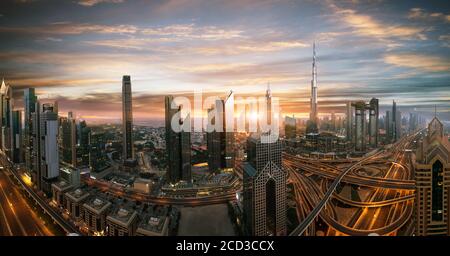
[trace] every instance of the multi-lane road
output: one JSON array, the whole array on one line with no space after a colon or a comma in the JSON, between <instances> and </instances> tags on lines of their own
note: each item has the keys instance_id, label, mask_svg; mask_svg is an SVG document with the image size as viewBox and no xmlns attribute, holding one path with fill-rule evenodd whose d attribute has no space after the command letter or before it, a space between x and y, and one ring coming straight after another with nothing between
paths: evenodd
<instances>
[{"instance_id":1,"label":"multi-lane road","mask_svg":"<svg viewBox=\"0 0 450 256\"><path fill-rule=\"evenodd\" d=\"M34 236L53 235L53 234L44 223L43 219L39 217L38 213L29 203L24 197L22 193L19 190L17 185L13 183L12 177L9 177L4 168L5 167L1 167L0 172L0 235L5 236Z\"/></svg>"},{"instance_id":2,"label":"multi-lane road","mask_svg":"<svg viewBox=\"0 0 450 256\"><path fill-rule=\"evenodd\" d=\"M410 223L413 209L414 192L414 182L411 178L410 163L409 155L405 151L419 134L415 134L405 137L400 140L390 148L382 149L358 160L334 162L311 160L287 154L283 154L283 163L288 172L290 179L294 183L295 197L297 202L300 224L290 235L303 235L319 216L330 226L329 235L366 235L373 233L385 235L394 234L401 228ZM373 189L365 201L355 201L341 196L335 192L339 184L350 184ZM334 198L341 203L351 207L357 207L356 211L348 222L344 223L336 218L337 206L330 200ZM384 172L382 177L365 176L358 173L358 169L381 163L388 163L388 169ZM317 182L310 178L311 174L321 181Z\"/></svg>"}]
</instances>

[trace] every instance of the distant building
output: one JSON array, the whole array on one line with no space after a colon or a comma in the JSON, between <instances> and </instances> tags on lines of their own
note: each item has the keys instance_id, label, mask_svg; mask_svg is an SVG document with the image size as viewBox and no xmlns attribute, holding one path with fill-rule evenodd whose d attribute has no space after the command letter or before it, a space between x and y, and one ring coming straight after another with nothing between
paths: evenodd
<instances>
[{"instance_id":1,"label":"distant building","mask_svg":"<svg viewBox=\"0 0 450 256\"><path fill-rule=\"evenodd\" d=\"M11 157L13 162L16 163L20 163L23 161L22 152L22 121L21 123L22 118L21 111L16 110L11 112L11 145Z\"/></svg>"},{"instance_id":2,"label":"distant building","mask_svg":"<svg viewBox=\"0 0 450 256\"><path fill-rule=\"evenodd\" d=\"M122 118L123 148L123 160L131 159L135 159L134 155L133 138L133 121L132 102L132 98L131 81L130 76L123 76L122 85Z\"/></svg>"},{"instance_id":3,"label":"distant building","mask_svg":"<svg viewBox=\"0 0 450 256\"><path fill-rule=\"evenodd\" d=\"M61 159L64 163L69 164L75 167L77 166L77 151L76 153L77 140L76 121L73 116L72 112L68 112L68 117L60 117L59 139L59 143L60 153Z\"/></svg>"},{"instance_id":4,"label":"distant building","mask_svg":"<svg viewBox=\"0 0 450 256\"><path fill-rule=\"evenodd\" d=\"M428 133L419 146L416 153L416 161L414 167L416 186L415 215L415 231L418 236L439 235L450 236L450 222L449 218L450 208L450 204L449 200L450 194L450 143L448 137L444 135L443 125L436 116L428 125Z\"/></svg>"},{"instance_id":5,"label":"distant building","mask_svg":"<svg viewBox=\"0 0 450 256\"><path fill-rule=\"evenodd\" d=\"M297 129L296 126L296 119L293 115L293 117L286 116L285 119L285 135L286 139L294 139L296 136Z\"/></svg>"},{"instance_id":6,"label":"distant building","mask_svg":"<svg viewBox=\"0 0 450 256\"><path fill-rule=\"evenodd\" d=\"M173 101L173 96L166 96L165 101L165 131L167 159L168 164L167 179L169 183L175 183L181 180L188 182L191 182L191 154L190 131L186 132L186 131L175 132L172 128L171 124L172 120L177 113L181 111L181 107L172 110L171 106ZM190 115L184 118L180 116L179 123L182 126L190 127Z\"/></svg>"},{"instance_id":7,"label":"distant building","mask_svg":"<svg viewBox=\"0 0 450 256\"><path fill-rule=\"evenodd\" d=\"M90 142L91 130L87 125L85 120L80 120L78 124L76 129L77 131L77 143L76 148L77 156L77 166L89 166L90 164Z\"/></svg>"}]
</instances>

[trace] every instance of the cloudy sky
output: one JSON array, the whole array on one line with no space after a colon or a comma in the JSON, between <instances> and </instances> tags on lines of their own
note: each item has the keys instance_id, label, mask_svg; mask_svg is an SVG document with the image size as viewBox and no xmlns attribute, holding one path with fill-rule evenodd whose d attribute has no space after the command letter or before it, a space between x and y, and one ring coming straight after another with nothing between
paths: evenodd
<instances>
[{"instance_id":1,"label":"cloudy sky","mask_svg":"<svg viewBox=\"0 0 450 256\"><path fill-rule=\"evenodd\" d=\"M157 124L163 117L163 95L191 95L194 89L202 89L204 93L225 96L231 88L238 95L262 95L269 81L274 95L279 96L283 113L303 117L309 111L312 47L313 40L317 45L319 100L319 113L342 112L346 101L378 97L384 111L395 99L403 112L412 111L432 114L436 104L440 117L450 121L450 8L446 1L394 1L372 0L334 1L290 0L74 0L2 0L0 4L0 76L13 86L17 108L21 107L21 89L32 86L36 88L39 98L58 99L61 111L74 111L77 116L93 122L107 122L121 119L121 76L127 74L132 76L135 119Z\"/></svg>"}]
</instances>

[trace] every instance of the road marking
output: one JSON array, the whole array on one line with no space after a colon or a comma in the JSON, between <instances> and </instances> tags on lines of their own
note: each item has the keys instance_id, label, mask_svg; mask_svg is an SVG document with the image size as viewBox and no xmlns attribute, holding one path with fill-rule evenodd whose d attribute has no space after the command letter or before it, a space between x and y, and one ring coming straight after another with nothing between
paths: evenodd
<instances>
[{"instance_id":1,"label":"road marking","mask_svg":"<svg viewBox=\"0 0 450 256\"><path fill-rule=\"evenodd\" d=\"M7 230L8 228L8 234L9 232L10 236L14 236L13 235L11 228L4 212L4 210L1 204L0 205L0 212L1 212L3 217L6 224Z\"/></svg>"},{"instance_id":2,"label":"road marking","mask_svg":"<svg viewBox=\"0 0 450 256\"><path fill-rule=\"evenodd\" d=\"M21 230L23 234L23 235L27 236L27 234L24 227L22 223L19 219L13 207L13 205L9 200L4 190L2 185L0 183L0 188L6 199L12 211L15 218L18 223Z\"/></svg>"}]
</instances>

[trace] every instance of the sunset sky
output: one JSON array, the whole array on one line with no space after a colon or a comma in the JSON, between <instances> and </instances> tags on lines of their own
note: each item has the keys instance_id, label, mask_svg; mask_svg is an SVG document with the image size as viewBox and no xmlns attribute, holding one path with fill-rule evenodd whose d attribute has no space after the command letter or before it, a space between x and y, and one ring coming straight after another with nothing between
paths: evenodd
<instances>
[{"instance_id":1,"label":"sunset sky","mask_svg":"<svg viewBox=\"0 0 450 256\"><path fill-rule=\"evenodd\" d=\"M279 97L283 113L304 117L309 110L309 100L313 40L317 44L319 108L320 113L341 112L347 100L368 100L372 97L379 97L383 112L395 99L403 112L411 111L432 114L436 105L441 119L450 121L450 8L447 1L393 1L371 0L336 1L242 0L171 0L167 1L133 0L2 0L0 4L0 76L14 88L17 108L21 108L22 88L35 87L40 98L58 99L61 111L73 111L80 117L92 122L107 122L121 120L121 75L132 75L134 117L138 121L160 124L164 113L163 97L168 94L189 95L196 89L202 89L204 93L225 96L231 88L238 95L262 95L269 81L273 95Z\"/></svg>"}]
</instances>

